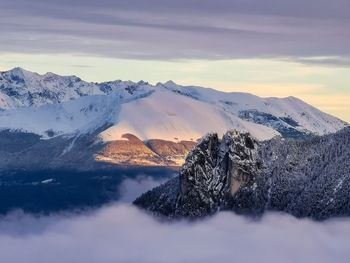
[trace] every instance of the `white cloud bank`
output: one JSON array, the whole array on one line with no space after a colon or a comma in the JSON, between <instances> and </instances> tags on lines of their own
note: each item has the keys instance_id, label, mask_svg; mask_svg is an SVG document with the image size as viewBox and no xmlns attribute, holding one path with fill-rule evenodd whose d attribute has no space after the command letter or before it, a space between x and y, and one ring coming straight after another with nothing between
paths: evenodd
<instances>
[{"instance_id":1,"label":"white cloud bank","mask_svg":"<svg viewBox=\"0 0 350 263\"><path fill-rule=\"evenodd\" d=\"M0 262L9 263L104 263L178 263L189 262L193 263L250 262L268 263L281 262L285 263L294 262L300 263L305 262L348 262L350 255L349 247L350 241L350 219L335 220L319 223L308 220L300 220L284 214L269 214L259 221L255 221L227 212L205 220L192 223L184 221L170 223L161 221L127 203L142 193L162 182L146 176L140 176L135 179L126 179L119 189L122 193L121 202L93 211L83 214L64 213L62 214L36 217L16 211L0 219Z\"/></svg>"},{"instance_id":2,"label":"white cloud bank","mask_svg":"<svg viewBox=\"0 0 350 263\"><path fill-rule=\"evenodd\" d=\"M134 207L124 204L116 204L88 214L80 215L54 215L36 218L32 216L15 213L0 220L0 261L6 263L24 262L29 263L75 263L80 262L85 263L148 262L152 263L189 262L267 262L271 263L276 262L348 262L350 255L350 220L340 220L317 223L307 220L299 220L287 215L273 214L266 215L260 222L253 222L243 217L228 213L222 213L212 218L194 223L184 222L168 223L160 222Z\"/></svg>"}]
</instances>

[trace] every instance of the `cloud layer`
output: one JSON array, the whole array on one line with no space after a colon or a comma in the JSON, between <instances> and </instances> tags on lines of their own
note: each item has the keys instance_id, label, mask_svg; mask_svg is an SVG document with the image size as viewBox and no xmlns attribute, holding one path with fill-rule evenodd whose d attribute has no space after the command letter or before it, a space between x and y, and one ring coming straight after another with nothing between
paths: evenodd
<instances>
[{"instance_id":1,"label":"cloud layer","mask_svg":"<svg viewBox=\"0 0 350 263\"><path fill-rule=\"evenodd\" d=\"M231 213L223 213L211 219L195 223L184 222L170 223L159 222L150 216L129 205L114 205L86 215L66 216L60 215L36 218L27 215L15 214L10 215L0 221L0 255L1 262L34 262L38 263L83 262L87 263L102 262L148 262L152 263L161 262L271 262L347 262L350 255L348 248L350 237L349 220L317 223L306 220L299 220L286 215L272 214L266 216L261 221L255 222Z\"/></svg>"},{"instance_id":2,"label":"cloud layer","mask_svg":"<svg viewBox=\"0 0 350 263\"><path fill-rule=\"evenodd\" d=\"M122 202L82 214L78 214L70 212L45 216L35 216L16 211L0 218L0 261L15 263L25 262L46 263L74 263L78 262L91 263L140 262L144 263L213 262L269 262L308 262L347 262L350 255L348 248L350 237L349 219L338 220L319 223L307 220L300 220L284 214L269 214L260 220L256 221L227 212L205 220L194 222L181 221L175 222L164 222L128 204L129 200L159 183L148 177L141 176L134 180L126 180L120 188L124 194Z\"/></svg>"},{"instance_id":3,"label":"cloud layer","mask_svg":"<svg viewBox=\"0 0 350 263\"><path fill-rule=\"evenodd\" d=\"M73 1L39 0L3 0L0 12L0 25L2 33L0 37L0 50L4 52L53 53L79 53L110 57L152 59L179 59L200 58L219 59L263 57L280 57L301 59L305 57L327 57L325 61L311 60L315 62L338 64L338 57L349 57L350 34L350 20L348 14L350 2L345 0L336 0L331 3L326 0L293 0L284 1L268 0L264 1L256 0L220 0L216 1L206 0L181 0L177 1L163 0L152 0L148 1L134 0L127 1L117 0L88 1L78 0ZM343 64L345 59L341 59L339 64Z\"/></svg>"}]
</instances>

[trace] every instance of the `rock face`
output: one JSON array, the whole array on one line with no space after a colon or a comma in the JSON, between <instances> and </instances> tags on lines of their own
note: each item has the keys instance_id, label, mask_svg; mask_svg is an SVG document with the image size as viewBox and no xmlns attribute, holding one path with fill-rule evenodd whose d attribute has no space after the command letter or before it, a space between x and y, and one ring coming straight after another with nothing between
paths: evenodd
<instances>
[{"instance_id":1,"label":"rock face","mask_svg":"<svg viewBox=\"0 0 350 263\"><path fill-rule=\"evenodd\" d=\"M138 198L134 203L139 206L157 214L173 218L185 217L190 218L195 218L209 215L221 210L231 210L239 213L253 215L261 215L265 210L287 212L298 217L309 217L317 219L324 219L335 216L350 216L350 128L346 128L338 133L321 137L315 137L305 140L287 140L279 138L264 142L258 142L248 134L231 131L225 134L221 140L214 134L209 134L203 138L187 157L185 165L181 169L179 177L173 179Z\"/></svg>"},{"instance_id":2,"label":"rock face","mask_svg":"<svg viewBox=\"0 0 350 263\"><path fill-rule=\"evenodd\" d=\"M234 131L225 134L220 143L216 134L210 134L203 138L203 139L189 156L186 160L186 164L184 165L180 174L180 194L177 203L177 214L191 217L202 216L227 206L231 196L234 196L241 186L244 186L255 178L257 172L256 159L257 142L246 133L241 134Z\"/></svg>"},{"instance_id":3,"label":"rock face","mask_svg":"<svg viewBox=\"0 0 350 263\"><path fill-rule=\"evenodd\" d=\"M220 142L217 134L213 133L207 135L200 140L198 144L187 157L178 179L174 179L150 192L145 194L135 201L136 204L158 213L158 207L153 204L161 204L159 197L163 203L161 205L162 209L161 213L167 216L184 217L190 217L192 218L204 216L226 208L230 203L231 199L239 189L253 183L257 175L258 166L257 161L257 154L258 142L247 133L240 133L236 131L232 131L225 134ZM163 208L169 208L169 210Z\"/></svg>"}]
</instances>

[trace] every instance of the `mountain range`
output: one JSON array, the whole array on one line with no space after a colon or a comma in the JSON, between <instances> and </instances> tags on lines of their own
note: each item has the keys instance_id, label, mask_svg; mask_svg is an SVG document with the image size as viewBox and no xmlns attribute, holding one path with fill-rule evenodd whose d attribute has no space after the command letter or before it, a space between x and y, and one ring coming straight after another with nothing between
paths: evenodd
<instances>
[{"instance_id":1,"label":"mountain range","mask_svg":"<svg viewBox=\"0 0 350 263\"><path fill-rule=\"evenodd\" d=\"M75 76L62 76L52 73L42 75L19 68L15 68L9 71L0 72L0 169L27 168L31 167L44 168L66 167L84 169L92 169L96 167L113 165L140 166L181 166L186 156L202 136L210 132L216 132L221 136L228 130L234 129L244 132L248 132L259 141L264 141L278 136L298 139L337 132L347 126L346 122L323 112L294 97L280 98L261 98L252 94L235 92L227 93L212 89L193 86L180 86L171 81L152 85L146 82L116 81L97 83L86 82Z\"/></svg>"}]
</instances>

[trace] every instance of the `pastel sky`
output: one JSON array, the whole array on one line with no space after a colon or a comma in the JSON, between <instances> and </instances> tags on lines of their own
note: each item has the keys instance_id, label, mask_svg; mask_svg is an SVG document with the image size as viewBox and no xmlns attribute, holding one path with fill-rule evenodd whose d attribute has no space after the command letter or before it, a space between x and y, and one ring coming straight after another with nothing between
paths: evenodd
<instances>
[{"instance_id":1,"label":"pastel sky","mask_svg":"<svg viewBox=\"0 0 350 263\"><path fill-rule=\"evenodd\" d=\"M6 70L18 66L41 73L50 71L66 75L77 75L88 81L102 81L118 79L138 81L142 79L154 83L171 79L180 84L198 85L210 87L226 91L236 91L249 92L262 96L274 96L281 97L293 95L325 111L350 122L350 1L346 0L214 0L126 0L1 0L0 17L0 70Z\"/></svg>"}]
</instances>

